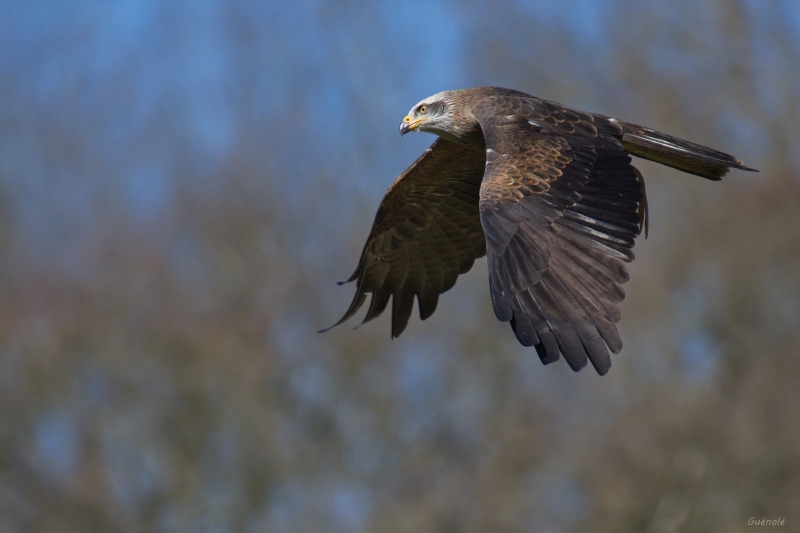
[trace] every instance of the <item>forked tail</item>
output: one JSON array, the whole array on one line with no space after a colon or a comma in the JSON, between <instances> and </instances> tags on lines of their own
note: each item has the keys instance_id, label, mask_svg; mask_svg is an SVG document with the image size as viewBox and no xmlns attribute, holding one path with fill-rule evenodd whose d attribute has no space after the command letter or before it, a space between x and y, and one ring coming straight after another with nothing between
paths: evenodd
<instances>
[{"instance_id":1,"label":"forked tail","mask_svg":"<svg viewBox=\"0 0 800 533\"><path fill-rule=\"evenodd\" d=\"M623 147L632 155L666 165L682 171L712 180L719 180L732 168L750 171L758 171L744 165L740 160L728 154L644 127L633 124L625 124L622 139Z\"/></svg>"}]
</instances>

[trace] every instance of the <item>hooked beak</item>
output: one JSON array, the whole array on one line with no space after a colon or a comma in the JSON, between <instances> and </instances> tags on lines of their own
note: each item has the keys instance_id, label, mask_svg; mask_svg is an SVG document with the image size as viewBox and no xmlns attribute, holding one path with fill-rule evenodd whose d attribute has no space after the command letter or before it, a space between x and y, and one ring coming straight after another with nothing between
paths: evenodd
<instances>
[{"instance_id":1,"label":"hooked beak","mask_svg":"<svg viewBox=\"0 0 800 533\"><path fill-rule=\"evenodd\" d=\"M400 134L403 135L418 128L422 122L426 121L428 117L423 117L413 121L411 120L410 116L406 116L400 126Z\"/></svg>"}]
</instances>

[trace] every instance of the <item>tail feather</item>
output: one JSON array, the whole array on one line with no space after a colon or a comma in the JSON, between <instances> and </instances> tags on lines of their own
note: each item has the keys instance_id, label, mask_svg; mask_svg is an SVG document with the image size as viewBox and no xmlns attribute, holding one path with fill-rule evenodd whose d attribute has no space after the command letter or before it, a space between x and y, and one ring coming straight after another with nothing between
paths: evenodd
<instances>
[{"instance_id":1,"label":"tail feather","mask_svg":"<svg viewBox=\"0 0 800 533\"><path fill-rule=\"evenodd\" d=\"M679 170L711 180L720 180L732 168L750 171L758 171L744 165L742 161L728 154L644 127L632 124L625 124L622 139L623 147L632 155L666 165Z\"/></svg>"}]
</instances>

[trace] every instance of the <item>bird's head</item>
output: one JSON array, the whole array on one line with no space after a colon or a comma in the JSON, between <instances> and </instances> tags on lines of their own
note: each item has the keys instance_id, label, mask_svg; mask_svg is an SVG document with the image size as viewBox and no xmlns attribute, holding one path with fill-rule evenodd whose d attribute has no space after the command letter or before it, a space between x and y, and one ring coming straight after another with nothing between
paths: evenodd
<instances>
[{"instance_id":1,"label":"bird's head","mask_svg":"<svg viewBox=\"0 0 800 533\"><path fill-rule=\"evenodd\" d=\"M422 100L414 106L403 120L400 126L401 135L411 131L422 131L432 133L450 140L456 141L463 134L460 130L463 126L458 119L463 113L463 99L457 98L456 91L445 91Z\"/></svg>"}]
</instances>

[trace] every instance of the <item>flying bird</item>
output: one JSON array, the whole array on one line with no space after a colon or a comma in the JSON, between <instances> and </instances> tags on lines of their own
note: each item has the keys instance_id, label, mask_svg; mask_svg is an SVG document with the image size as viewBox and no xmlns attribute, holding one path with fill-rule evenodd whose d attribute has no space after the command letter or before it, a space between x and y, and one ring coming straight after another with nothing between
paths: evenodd
<instances>
[{"instance_id":1,"label":"flying bird","mask_svg":"<svg viewBox=\"0 0 800 533\"><path fill-rule=\"evenodd\" d=\"M606 374L612 363L608 352L619 353L623 345L616 326L621 318L619 307L629 275L625 263L632 261L634 240L648 225L646 193L641 173L630 163L633 155L711 180L719 180L732 168L755 172L731 155L647 128L598 114L579 111L514 90L491 86L441 92L417 103L400 124L400 134L419 130L437 135L438 139L391 184L381 203L357 267L348 281L357 281L355 297L337 326L355 314L372 294L364 323L380 315L392 299L391 336L398 337L406 327L416 298L422 321L433 315L440 295L453 287L459 274L467 272L477 258L487 255L491 300L498 320L509 322L519 343L534 347L544 365L563 357L573 371L578 371L590 361L600 375Z\"/></svg>"}]
</instances>

